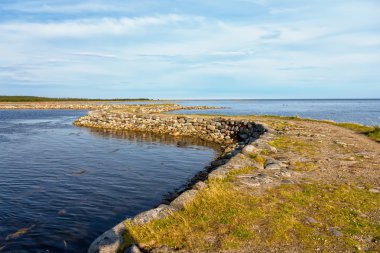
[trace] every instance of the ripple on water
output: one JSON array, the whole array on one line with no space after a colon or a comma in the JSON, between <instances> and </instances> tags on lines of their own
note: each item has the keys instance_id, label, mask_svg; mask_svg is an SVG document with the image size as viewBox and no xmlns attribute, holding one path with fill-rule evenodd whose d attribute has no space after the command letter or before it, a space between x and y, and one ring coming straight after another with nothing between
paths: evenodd
<instances>
[{"instance_id":1,"label":"ripple on water","mask_svg":"<svg viewBox=\"0 0 380 253\"><path fill-rule=\"evenodd\" d=\"M0 249L5 252L11 251L18 252L84 252L93 239L126 217L130 216L159 204L164 195L183 184L212 160L218 151L207 143L189 138L179 138L127 132L100 131L78 128L72 125L73 119L85 114L85 111L32 111L0 111Z\"/></svg>"}]
</instances>

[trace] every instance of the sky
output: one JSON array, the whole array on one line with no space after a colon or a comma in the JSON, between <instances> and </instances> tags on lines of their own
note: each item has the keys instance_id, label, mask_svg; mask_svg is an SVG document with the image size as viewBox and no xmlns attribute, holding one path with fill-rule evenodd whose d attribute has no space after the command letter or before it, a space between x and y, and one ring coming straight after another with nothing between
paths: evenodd
<instances>
[{"instance_id":1,"label":"sky","mask_svg":"<svg viewBox=\"0 0 380 253\"><path fill-rule=\"evenodd\" d=\"M67 0L0 0L0 95L28 95L58 97L184 99L229 98L380 98L380 0L374 0L228 0L95 0L89 1Z\"/></svg>"}]
</instances>

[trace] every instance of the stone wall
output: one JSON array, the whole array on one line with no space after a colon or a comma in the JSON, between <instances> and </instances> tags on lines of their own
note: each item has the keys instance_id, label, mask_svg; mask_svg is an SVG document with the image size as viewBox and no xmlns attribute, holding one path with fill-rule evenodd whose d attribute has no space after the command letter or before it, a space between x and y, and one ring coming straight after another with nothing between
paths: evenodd
<instances>
[{"instance_id":1,"label":"stone wall","mask_svg":"<svg viewBox=\"0 0 380 253\"><path fill-rule=\"evenodd\" d=\"M123 244L123 235L126 230L126 222L132 222L136 224L143 224L152 220L166 217L179 210L183 209L186 204L192 201L200 190L207 186L204 182L207 178L212 179L224 178L231 170L249 167L260 167L249 155L261 148L270 148L266 142L258 140L265 132L268 137L267 129L263 126L252 122L224 117L204 117L191 115L187 116L169 115L140 114L121 112L113 112L102 110L90 112L90 113L74 122L75 125L85 127L105 129L134 131L149 132L159 134L168 134L176 136L191 136L220 144L222 151L221 155L202 171L195 175L191 182L180 192L174 192L175 195L165 201L159 206L141 213L130 219L125 220L101 235L90 246L88 253L116 253ZM133 245L124 252L141 252L137 246ZM254 142L256 146L249 145Z\"/></svg>"},{"instance_id":2,"label":"stone wall","mask_svg":"<svg viewBox=\"0 0 380 253\"><path fill-rule=\"evenodd\" d=\"M104 111L94 111L74 122L75 125L80 126L95 128L123 130L149 132L160 134L170 134L176 136L191 136L221 144L223 150L226 154L236 149L241 149L247 144L257 139L261 134L265 132L265 128L261 125L247 121L239 121L227 118L217 117L214 118L193 116L161 115L120 113L111 113Z\"/></svg>"}]
</instances>

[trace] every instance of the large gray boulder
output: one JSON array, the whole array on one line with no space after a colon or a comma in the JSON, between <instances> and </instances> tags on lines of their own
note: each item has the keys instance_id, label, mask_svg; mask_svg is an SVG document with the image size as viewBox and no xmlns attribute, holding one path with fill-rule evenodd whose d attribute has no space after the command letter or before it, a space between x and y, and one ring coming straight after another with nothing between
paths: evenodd
<instances>
[{"instance_id":1,"label":"large gray boulder","mask_svg":"<svg viewBox=\"0 0 380 253\"><path fill-rule=\"evenodd\" d=\"M187 190L180 195L170 203L171 206L177 209L182 209L188 204L192 201L193 201L196 196L198 192L197 190Z\"/></svg>"},{"instance_id":2,"label":"large gray boulder","mask_svg":"<svg viewBox=\"0 0 380 253\"><path fill-rule=\"evenodd\" d=\"M135 216L132 221L137 224L144 224L156 219L161 219L167 217L175 211L177 210L172 206L162 204L156 208L143 212Z\"/></svg>"},{"instance_id":3,"label":"large gray boulder","mask_svg":"<svg viewBox=\"0 0 380 253\"><path fill-rule=\"evenodd\" d=\"M111 229L107 231L100 236L94 241L93 241L88 250L88 253L115 253L123 243L123 235L125 231L126 228L125 225L126 220L117 225Z\"/></svg>"}]
</instances>

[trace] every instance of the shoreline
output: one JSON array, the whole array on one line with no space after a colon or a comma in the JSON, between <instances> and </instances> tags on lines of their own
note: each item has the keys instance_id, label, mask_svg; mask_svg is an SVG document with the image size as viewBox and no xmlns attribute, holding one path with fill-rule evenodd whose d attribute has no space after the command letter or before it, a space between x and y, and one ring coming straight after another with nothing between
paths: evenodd
<instances>
[{"instance_id":1,"label":"shoreline","mask_svg":"<svg viewBox=\"0 0 380 253\"><path fill-rule=\"evenodd\" d=\"M268 126L264 126L251 121L237 120L236 118L218 117L185 116L154 114L139 115L120 112L113 112L100 110L91 112L86 116L82 117L75 121L74 125L81 127L97 128L104 129L149 132L160 134L170 134L174 136L189 136L196 137L216 143L220 145L222 150L221 155L211 162L211 164L198 173L192 178L183 191L175 192L171 199L169 199L157 207L138 214L135 217L126 219L101 235L93 242L89 248L88 252L117 252L125 243L123 236L126 230L125 224L129 222L141 225L157 219L161 219L169 216L173 213L181 210L197 196L198 191L205 188L205 180L216 179L220 180L226 178L231 171L242 169L248 166L254 166L270 170L278 170L285 174L287 165L283 162L272 159L271 163L264 164L250 160L249 156L259 148L269 149L273 151L276 149L270 146L265 140L269 140L271 134L271 130ZM138 246L132 245L137 250Z\"/></svg>"},{"instance_id":2,"label":"shoreline","mask_svg":"<svg viewBox=\"0 0 380 253\"><path fill-rule=\"evenodd\" d=\"M299 168L306 170L316 165L300 162L291 162L290 157L284 157L277 155L277 149L290 144L292 148L298 149L297 145L287 140L276 144L283 134L290 129L298 129L297 124L309 124L317 127L326 126L333 128L349 131L329 122L323 122L311 120L293 119L288 119L280 117L270 117L264 121L263 117L242 116L224 117L217 117L213 115L171 115L152 112L151 114L131 114L127 112L110 110L93 112L79 119L74 123L80 126L121 130L153 132L159 134L188 135L219 143L224 149L221 156L212 162L211 166L195 176L185 191L174 194L173 198L159 206L141 213L123 221L104 233L91 244L88 252L117 252L122 249L126 252L189 252L187 251L179 251L176 247L172 248L165 244L153 247L136 239L130 239L128 235L135 230L155 223L176 217L201 196L215 183L237 177L239 182L249 188L259 188L261 192L284 185L305 184L304 177L310 177L309 172L298 172ZM338 140L333 140L333 144L346 149L354 145ZM341 232L333 227L327 227L327 232L340 236ZM237 132L228 132L232 122L237 125ZM370 194L380 192L376 183L373 188L369 189ZM246 131L243 126L251 125L256 131ZM302 148L306 153L311 148L306 144L302 144ZM223 126L227 126L227 132L222 132ZM254 170L261 171L256 174L248 171ZM372 182L376 182L377 178L373 176ZM302 129L298 136L305 134ZM319 136L318 132L309 136ZM373 170L365 176L373 175ZM254 135L244 136L247 132ZM365 155L364 160L370 157ZM375 146L375 142L370 142Z\"/></svg>"},{"instance_id":3,"label":"shoreline","mask_svg":"<svg viewBox=\"0 0 380 253\"><path fill-rule=\"evenodd\" d=\"M359 132L354 125L344 126L339 123L292 117L270 116L229 116L165 114L165 112L175 110L181 106L164 104L162 105L124 105L120 107L101 107L76 120L74 124L78 126L103 129L136 131L177 136L190 136L217 143L222 149L221 155L214 160L210 165L193 177L183 190L175 192L159 206L141 213L132 218L123 221L97 238L92 244L88 252L116 252L122 248L127 248L125 252L164 252L200 252L198 251L179 251L178 247L165 243L152 246L140 237L131 239L126 235L130 233L138 234L139 228L144 228L162 220L173 219L193 205L217 184L227 181L232 182L242 189L262 194L271 189L289 185L315 184L322 177L324 182L332 185L345 183L359 187L369 193L376 203L376 197L380 190L379 177L376 171L380 170L379 149L378 143L370 140L365 136L353 132ZM340 238L345 231L330 224L325 228L328 234ZM314 223L313 218L306 217L308 223ZM343 165L342 171L334 169ZM366 242L367 247L372 247L370 242ZM162 245L166 251L160 251ZM307 144L312 140L313 144ZM319 167L320 171L314 169ZM335 153L330 153L333 149Z\"/></svg>"}]
</instances>

